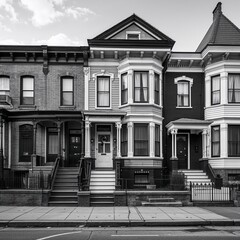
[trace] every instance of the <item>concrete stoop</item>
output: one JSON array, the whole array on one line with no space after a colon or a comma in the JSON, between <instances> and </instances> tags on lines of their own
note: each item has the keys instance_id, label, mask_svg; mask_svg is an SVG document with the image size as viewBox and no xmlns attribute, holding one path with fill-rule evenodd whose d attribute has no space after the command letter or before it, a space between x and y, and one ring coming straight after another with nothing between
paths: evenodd
<instances>
[{"instance_id":1,"label":"concrete stoop","mask_svg":"<svg viewBox=\"0 0 240 240\"><path fill-rule=\"evenodd\" d=\"M173 198L148 198L148 201L142 201L142 206L152 206L169 207L182 207L183 205L181 201L175 201L175 199Z\"/></svg>"}]
</instances>

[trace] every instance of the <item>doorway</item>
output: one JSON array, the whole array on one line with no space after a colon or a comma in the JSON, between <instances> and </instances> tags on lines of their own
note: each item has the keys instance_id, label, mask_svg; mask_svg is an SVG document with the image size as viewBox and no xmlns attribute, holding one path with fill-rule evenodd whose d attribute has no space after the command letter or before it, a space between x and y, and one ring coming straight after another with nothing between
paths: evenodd
<instances>
[{"instance_id":1,"label":"doorway","mask_svg":"<svg viewBox=\"0 0 240 240\"><path fill-rule=\"evenodd\" d=\"M77 167L81 157L81 130L79 129L72 129L70 130L69 131L69 159L68 163L69 167Z\"/></svg>"},{"instance_id":2,"label":"doorway","mask_svg":"<svg viewBox=\"0 0 240 240\"><path fill-rule=\"evenodd\" d=\"M188 169L190 168L189 163L189 134L177 134L177 151L178 165L178 169Z\"/></svg>"}]
</instances>

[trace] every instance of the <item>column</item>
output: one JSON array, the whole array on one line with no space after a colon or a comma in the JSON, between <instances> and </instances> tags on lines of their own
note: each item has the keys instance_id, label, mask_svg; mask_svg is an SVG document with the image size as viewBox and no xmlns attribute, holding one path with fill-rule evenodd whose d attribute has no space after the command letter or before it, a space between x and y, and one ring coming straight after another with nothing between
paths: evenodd
<instances>
[{"instance_id":1,"label":"column","mask_svg":"<svg viewBox=\"0 0 240 240\"><path fill-rule=\"evenodd\" d=\"M133 103L133 86L134 82L133 75L133 70L128 70L128 103L131 104Z\"/></svg>"},{"instance_id":2,"label":"column","mask_svg":"<svg viewBox=\"0 0 240 240\"><path fill-rule=\"evenodd\" d=\"M160 158L163 158L163 142L162 129L162 124L160 124Z\"/></svg>"},{"instance_id":3,"label":"column","mask_svg":"<svg viewBox=\"0 0 240 240\"><path fill-rule=\"evenodd\" d=\"M62 157L61 156L61 123L59 120L57 123L58 140L58 158Z\"/></svg>"},{"instance_id":4,"label":"column","mask_svg":"<svg viewBox=\"0 0 240 240\"><path fill-rule=\"evenodd\" d=\"M162 108L163 99L162 84L162 73L160 73L159 76L159 85L160 99L160 104L159 104ZM162 129L162 126L161 127Z\"/></svg>"},{"instance_id":5,"label":"column","mask_svg":"<svg viewBox=\"0 0 240 240\"><path fill-rule=\"evenodd\" d=\"M116 123L117 133L117 157L121 157L121 130L122 124L119 122Z\"/></svg>"},{"instance_id":6,"label":"column","mask_svg":"<svg viewBox=\"0 0 240 240\"><path fill-rule=\"evenodd\" d=\"M31 157L32 166L32 170L33 172L33 167L37 166L37 162L36 149L36 137L37 129L37 125L36 121L33 121L33 153Z\"/></svg>"},{"instance_id":7,"label":"column","mask_svg":"<svg viewBox=\"0 0 240 240\"><path fill-rule=\"evenodd\" d=\"M221 92L221 104L228 104L228 73L226 72L222 72L220 75L220 84L221 88L220 86Z\"/></svg>"},{"instance_id":8,"label":"column","mask_svg":"<svg viewBox=\"0 0 240 240\"><path fill-rule=\"evenodd\" d=\"M3 149L3 120L1 115L0 117L0 188L3 188L4 186L4 164Z\"/></svg>"},{"instance_id":9,"label":"column","mask_svg":"<svg viewBox=\"0 0 240 240\"><path fill-rule=\"evenodd\" d=\"M129 122L127 125L128 129L128 157L133 157L133 140L134 142L133 137L133 122Z\"/></svg>"},{"instance_id":10,"label":"column","mask_svg":"<svg viewBox=\"0 0 240 240\"><path fill-rule=\"evenodd\" d=\"M205 159L207 158L207 129L204 129L202 132L202 158Z\"/></svg>"},{"instance_id":11,"label":"column","mask_svg":"<svg viewBox=\"0 0 240 240\"><path fill-rule=\"evenodd\" d=\"M228 125L227 123L224 123L220 124L220 157L223 158L227 158L228 156Z\"/></svg>"},{"instance_id":12,"label":"column","mask_svg":"<svg viewBox=\"0 0 240 240\"><path fill-rule=\"evenodd\" d=\"M86 110L88 110L88 98L89 88L88 90L89 86L90 74L90 67L84 67L84 80L85 84L84 89L85 87L85 92L83 93L85 93L84 108Z\"/></svg>"},{"instance_id":13,"label":"column","mask_svg":"<svg viewBox=\"0 0 240 240\"><path fill-rule=\"evenodd\" d=\"M149 143L150 147L150 157L154 157L155 155L155 123L151 122L150 122L149 126L150 130L150 145Z\"/></svg>"},{"instance_id":14,"label":"column","mask_svg":"<svg viewBox=\"0 0 240 240\"><path fill-rule=\"evenodd\" d=\"M90 126L91 124L88 118L89 117L86 117L85 122L85 156L86 158L90 158L91 157L90 154Z\"/></svg>"},{"instance_id":15,"label":"column","mask_svg":"<svg viewBox=\"0 0 240 240\"><path fill-rule=\"evenodd\" d=\"M205 107L207 107L211 106L211 78L210 76L206 76L205 79Z\"/></svg>"},{"instance_id":16,"label":"column","mask_svg":"<svg viewBox=\"0 0 240 240\"><path fill-rule=\"evenodd\" d=\"M149 102L150 104L154 104L154 94L155 96L154 91L154 87L155 81L154 76L154 72L153 70L149 70Z\"/></svg>"},{"instance_id":17,"label":"column","mask_svg":"<svg viewBox=\"0 0 240 240\"><path fill-rule=\"evenodd\" d=\"M172 131L171 129L172 139L172 155L171 159L177 159L177 145L176 141L177 129L173 129Z\"/></svg>"}]
</instances>

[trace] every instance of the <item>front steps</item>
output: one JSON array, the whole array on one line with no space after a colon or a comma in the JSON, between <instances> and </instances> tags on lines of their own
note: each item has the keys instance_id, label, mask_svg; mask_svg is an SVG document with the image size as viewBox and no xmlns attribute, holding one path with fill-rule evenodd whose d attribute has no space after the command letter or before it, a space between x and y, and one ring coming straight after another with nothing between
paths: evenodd
<instances>
[{"instance_id":1,"label":"front steps","mask_svg":"<svg viewBox=\"0 0 240 240\"><path fill-rule=\"evenodd\" d=\"M175 201L175 199L173 198L148 198L148 201L146 202L142 202L142 206L151 206L158 207L156 206L163 207L182 207L182 202L180 201Z\"/></svg>"},{"instance_id":2,"label":"front steps","mask_svg":"<svg viewBox=\"0 0 240 240\"><path fill-rule=\"evenodd\" d=\"M115 190L115 171L113 170L93 170L95 171L91 171L90 186L90 190L91 194L90 199L90 205L93 206L113 206L114 204L114 197L113 193Z\"/></svg>"},{"instance_id":3,"label":"front steps","mask_svg":"<svg viewBox=\"0 0 240 240\"><path fill-rule=\"evenodd\" d=\"M53 189L50 196L48 205L51 206L78 206L78 198L77 194L78 188L78 168L74 168L73 167L69 168L59 168L56 176L54 184Z\"/></svg>"},{"instance_id":4,"label":"front steps","mask_svg":"<svg viewBox=\"0 0 240 240\"><path fill-rule=\"evenodd\" d=\"M186 187L189 188L190 188L190 183L197 184L212 184L211 180L208 177L206 173L201 170L179 170L180 173L181 171L184 175L186 180Z\"/></svg>"}]
</instances>

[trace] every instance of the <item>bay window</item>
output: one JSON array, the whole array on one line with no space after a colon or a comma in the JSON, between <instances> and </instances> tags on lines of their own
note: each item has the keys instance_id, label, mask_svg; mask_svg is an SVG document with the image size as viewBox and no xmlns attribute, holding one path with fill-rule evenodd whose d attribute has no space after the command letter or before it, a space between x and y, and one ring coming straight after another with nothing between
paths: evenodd
<instances>
[{"instance_id":1,"label":"bay window","mask_svg":"<svg viewBox=\"0 0 240 240\"><path fill-rule=\"evenodd\" d=\"M214 76L216 77L212 77L211 82L211 103L212 105L219 104L220 104L220 76Z\"/></svg>"},{"instance_id":2,"label":"bay window","mask_svg":"<svg viewBox=\"0 0 240 240\"><path fill-rule=\"evenodd\" d=\"M212 153L212 157L219 157L220 155L220 126L214 126L212 127L211 136L211 142L212 144L211 143Z\"/></svg>"},{"instance_id":3,"label":"bay window","mask_svg":"<svg viewBox=\"0 0 240 240\"><path fill-rule=\"evenodd\" d=\"M158 157L160 156L160 127L159 125L155 125L155 156Z\"/></svg>"},{"instance_id":4,"label":"bay window","mask_svg":"<svg viewBox=\"0 0 240 240\"><path fill-rule=\"evenodd\" d=\"M240 155L240 125L229 125L228 128L228 156L231 157L239 157Z\"/></svg>"},{"instance_id":5,"label":"bay window","mask_svg":"<svg viewBox=\"0 0 240 240\"><path fill-rule=\"evenodd\" d=\"M126 73L122 75L121 78L121 102L122 106L123 104L127 104L128 102L128 81L127 83L128 79L128 75Z\"/></svg>"},{"instance_id":6,"label":"bay window","mask_svg":"<svg viewBox=\"0 0 240 240\"><path fill-rule=\"evenodd\" d=\"M154 77L154 103L158 105L160 104L160 89L159 78L159 74L156 74L155 72Z\"/></svg>"},{"instance_id":7,"label":"bay window","mask_svg":"<svg viewBox=\"0 0 240 240\"><path fill-rule=\"evenodd\" d=\"M135 123L134 126L134 156L149 156L149 139L148 128L148 124L142 123Z\"/></svg>"},{"instance_id":8,"label":"bay window","mask_svg":"<svg viewBox=\"0 0 240 240\"><path fill-rule=\"evenodd\" d=\"M134 75L134 102L137 103L144 103L148 102L148 72L135 72Z\"/></svg>"},{"instance_id":9,"label":"bay window","mask_svg":"<svg viewBox=\"0 0 240 240\"><path fill-rule=\"evenodd\" d=\"M228 77L228 102L231 103L240 103L240 74L229 74Z\"/></svg>"}]
</instances>

